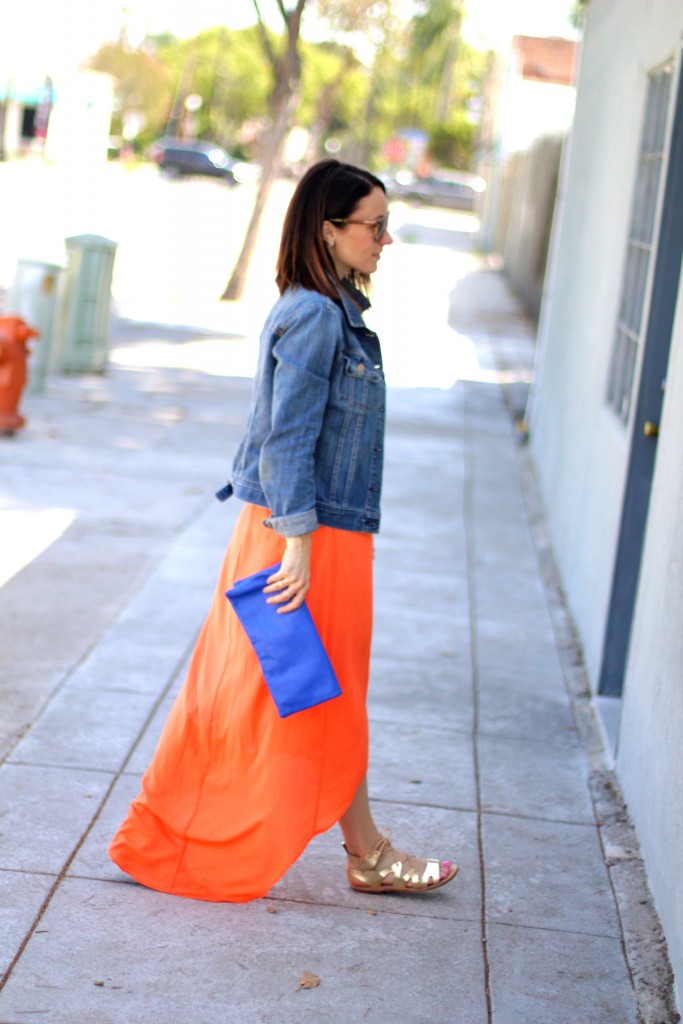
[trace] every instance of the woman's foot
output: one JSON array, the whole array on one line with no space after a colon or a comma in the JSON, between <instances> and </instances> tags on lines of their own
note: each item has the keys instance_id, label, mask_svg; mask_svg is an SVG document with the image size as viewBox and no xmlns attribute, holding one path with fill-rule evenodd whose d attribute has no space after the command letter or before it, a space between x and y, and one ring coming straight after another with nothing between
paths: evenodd
<instances>
[{"instance_id":1,"label":"woman's foot","mask_svg":"<svg viewBox=\"0 0 683 1024\"><path fill-rule=\"evenodd\" d=\"M408 894L424 892L439 888L452 880L458 871L458 866L448 861L442 861L420 858L394 849L391 844L389 835L381 835L370 853L365 856L352 855L345 846L348 858L347 875L349 883L353 889L368 893L378 893L397 892Z\"/></svg>"}]
</instances>

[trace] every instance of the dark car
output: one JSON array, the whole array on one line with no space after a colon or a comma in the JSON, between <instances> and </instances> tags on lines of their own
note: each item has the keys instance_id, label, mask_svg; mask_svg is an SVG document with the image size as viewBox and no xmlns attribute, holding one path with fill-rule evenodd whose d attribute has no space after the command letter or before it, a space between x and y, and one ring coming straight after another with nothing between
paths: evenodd
<instances>
[{"instance_id":1,"label":"dark car","mask_svg":"<svg viewBox=\"0 0 683 1024\"><path fill-rule=\"evenodd\" d=\"M151 159L159 166L161 170L170 176L201 175L221 178L234 185L237 181L233 168L234 162L221 146L211 143L170 139L161 139L153 144L150 154Z\"/></svg>"},{"instance_id":2,"label":"dark car","mask_svg":"<svg viewBox=\"0 0 683 1024\"><path fill-rule=\"evenodd\" d=\"M388 186L388 193L391 198L467 211L474 210L477 195L485 190L486 186L484 180L472 174L461 172L439 171L428 177L416 177L406 172L399 172Z\"/></svg>"}]
</instances>

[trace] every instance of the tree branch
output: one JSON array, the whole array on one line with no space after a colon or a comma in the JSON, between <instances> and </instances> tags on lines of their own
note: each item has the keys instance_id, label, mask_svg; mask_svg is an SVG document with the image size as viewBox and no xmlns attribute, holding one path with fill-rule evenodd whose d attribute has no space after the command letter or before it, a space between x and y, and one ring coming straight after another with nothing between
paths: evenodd
<instances>
[{"instance_id":1,"label":"tree branch","mask_svg":"<svg viewBox=\"0 0 683 1024\"><path fill-rule=\"evenodd\" d=\"M257 16L257 23L264 51L272 67L274 74L277 75L278 61L277 57L271 45L263 20L259 6L258 0L252 0Z\"/></svg>"}]
</instances>

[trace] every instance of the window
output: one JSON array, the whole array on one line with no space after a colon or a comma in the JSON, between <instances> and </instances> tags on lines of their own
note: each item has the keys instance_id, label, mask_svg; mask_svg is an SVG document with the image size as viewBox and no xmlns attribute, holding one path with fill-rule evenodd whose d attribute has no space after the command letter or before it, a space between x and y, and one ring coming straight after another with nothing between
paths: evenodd
<instances>
[{"instance_id":1,"label":"window","mask_svg":"<svg viewBox=\"0 0 683 1024\"><path fill-rule=\"evenodd\" d=\"M635 185L618 318L613 346L607 401L623 422L627 423L632 401L632 391L646 304L649 279L648 271L656 232L656 216L665 151L669 104L673 77L673 62L650 73L640 153Z\"/></svg>"}]
</instances>

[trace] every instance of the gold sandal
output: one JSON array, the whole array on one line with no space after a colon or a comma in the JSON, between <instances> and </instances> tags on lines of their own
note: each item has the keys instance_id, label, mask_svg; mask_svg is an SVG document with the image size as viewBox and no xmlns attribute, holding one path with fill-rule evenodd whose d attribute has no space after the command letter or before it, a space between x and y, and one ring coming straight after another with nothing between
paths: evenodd
<instances>
[{"instance_id":1,"label":"gold sandal","mask_svg":"<svg viewBox=\"0 0 683 1024\"><path fill-rule=\"evenodd\" d=\"M389 835L381 835L370 853L363 857L352 855L344 845L348 857L347 876L350 885L354 890L370 893L398 892L408 894L419 893L436 889L450 882L457 874L458 866L448 861L442 861L420 858L394 849L391 844ZM378 864L383 862L384 866L379 869Z\"/></svg>"}]
</instances>

